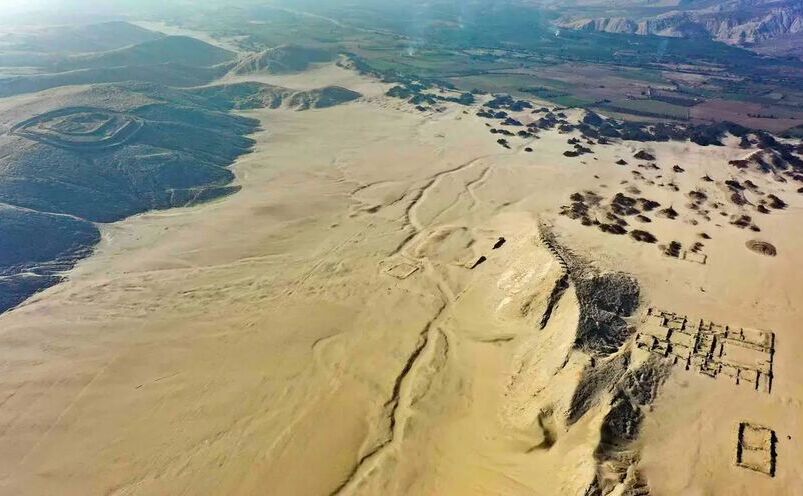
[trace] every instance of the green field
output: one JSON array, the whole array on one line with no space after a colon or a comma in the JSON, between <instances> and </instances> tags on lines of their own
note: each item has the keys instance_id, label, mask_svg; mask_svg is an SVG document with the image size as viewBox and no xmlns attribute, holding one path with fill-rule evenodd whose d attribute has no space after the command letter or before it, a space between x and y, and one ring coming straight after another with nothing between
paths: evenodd
<instances>
[{"instance_id":1,"label":"green field","mask_svg":"<svg viewBox=\"0 0 803 496\"><path fill-rule=\"evenodd\" d=\"M493 2L437 0L412 6L406 2L386 2L378 0L354 0L347 4L333 0L278 0L270 6L255 0L237 9L212 6L199 10L193 21L193 27L243 39L246 46L256 49L288 43L321 45L359 55L365 66L391 80L395 77L447 81L463 90L480 89L548 100L561 105L589 106L600 103L586 83L573 84L537 76L539 68L571 64L604 67L608 75L641 84L672 88L675 84L663 76L668 66L683 66L683 71L707 78L713 68L721 68L721 76L708 85L682 84L682 98L723 98L767 105L780 103L795 111L803 111L803 61L759 56L746 50L702 38L688 39L565 30L555 30L554 14L523 2L505 1ZM659 101L628 101L625 89L621 94L601 96L614 102L602 102L620 112L684 119L688 116L687 106ZM784 95L781 103L766 96L769 88ZM616 85L602 82L608 90L616 90ZM534 74L501 74L513 70Z\"/></svg>"},{"instance_id":2,"label":"green field","mask_svg":"<svg viewBox=\"0 0 803 496\"><path fill-rule=\"evenodd\" d=\"M684 120L689 118L689 109L686 107L653 100L622 100L609 103L611 104L601 106L601 108L610 108L624 113L631 110L634 115L642 115L650 117L664 117Z\"/></svg>"}]
</instances>

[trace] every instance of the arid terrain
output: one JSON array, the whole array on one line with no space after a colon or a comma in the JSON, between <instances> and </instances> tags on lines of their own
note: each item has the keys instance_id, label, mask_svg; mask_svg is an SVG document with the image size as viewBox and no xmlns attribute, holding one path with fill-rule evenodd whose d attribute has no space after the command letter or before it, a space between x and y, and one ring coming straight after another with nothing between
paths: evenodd
<instances>
[{"instance_id":1,"label":"arid terrain","mask_svg":"<svg viewBox=\"0 0 803 496\"><path fill-rule=\"evenodd\" d=\"M553 128L507 138L505 147L488 131L495 121L475 115L483 107L445 103L436 111L422 111L385 93L391 86L328 62L294 75L254 74L252 81L298 90L336 85L362 94L357 101L302 112L284 105L240 111L241 116L260 121L253 152L237 158L232 168L239 193L201 205L143 214L103 226L95 254L77 264L66 280L0 317L0 494L545 494L802 494L803 372L796 357L803 344L798 327L803 289L796 277L803 234L799 182L780 171L728 165L755 151L726 134L723 146L702 146L688 141L646 142L615 139L574 157L563 154L584 133ZM587 206L590 226L567 214L573 201ZM754 185L735 203L726 180ZM582 122L585 110L557 110L569 124ZM538 117L527 109L509 114L525 124ZM747 248L750 240L769 242L775 253ZM628 234L616 235L611 218L626 219ZM758 214L770 194L785 204ZM698 343L685 348L674 336L696 334ZM683 316L674 334L659 331ZM636 230L654 235L654 242L637 239ZM640 220L620 207L638 207ZM647 199L629 203L616 194Z\"/></svg>"},{"instance_id":2,"label":"arid terrain","mask_svg":"<svg viewBox=\"0 0 803 496\"><path fill-rule=\"evenodd\" d=\"M694 101L694 119L623 119L616 106L570 107L542 98L545 89L498 94L479 78L452 77L457 84L380 71L361 55L324 46L283 43L254 49L251 39L146 21L7 35L0 84L0 349L0 495L600 495L803 495L803 347L800 269L803 250L803 141L774 134L803 122L790 103L770 119L759 106L734 109L731 100ZM553 64L552 69L515 68L516 77L574 78L595 98L614 96L602 85L588 86L604 72L590 65ZM676 97L633 83L644 99L686 108ZM281 10L336 29L346 29L336 19ZM626 70L605 83L628 92ZM36 68L13 65L19 55L40 57Z\"/></svg>"}]
</instances>

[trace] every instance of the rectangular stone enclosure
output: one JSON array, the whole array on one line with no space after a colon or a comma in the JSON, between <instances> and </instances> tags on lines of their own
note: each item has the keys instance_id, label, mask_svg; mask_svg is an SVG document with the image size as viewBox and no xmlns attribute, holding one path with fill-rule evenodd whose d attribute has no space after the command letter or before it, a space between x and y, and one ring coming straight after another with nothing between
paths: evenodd
<instances>
[{"instance_id":1,"label":"rectangular stone enclosure","mask_svg":"<svg viewBox=\"0 0 803 496\"><path fill-rule=\"evenodd\" d=\"M776 468L776 451L775 447L777 440L775 433L772 429L759 425L741 421L738 426L736 453L736 465L745 468L774 477Z\"/></svg>"},{"instance_id":2,"label":"rectangular stone enclosure","mask_svg":"<svg viewBox=\"0 0 803 496\"><path fill-rule=\"evenodd\" d=\"M657 309L651 307L646 313L636 337L636 345L642 349L672 359L675 364L683 365L687 371L693 369L702 374L715 378L726 377L738 384L750 384L756 391L771 392L773 376L773 364L775 337L774 332L726 325L703 320L691 320L687 316Z\"/></svg>"}]
</instances>

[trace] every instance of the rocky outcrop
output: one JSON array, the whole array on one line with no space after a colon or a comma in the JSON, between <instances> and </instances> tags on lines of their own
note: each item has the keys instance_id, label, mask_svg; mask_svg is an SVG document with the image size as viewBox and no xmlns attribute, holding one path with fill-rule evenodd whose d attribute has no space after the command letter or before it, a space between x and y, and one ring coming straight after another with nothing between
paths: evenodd
<instances>
[{"instance_id":1,"label":"rocky outcrop","mask_svg":"<svg viewBox=\"0 0 803 496\"><path fill-rule=\"evenodd\" d=\"M575 467L583 467L572 474L572 483L566 485L561 493L594 496L617 494L632 496L650 494L647 481L639 469L640 449L638 440L643 421L669 372L669 364L660 357L637 355L632 344L635 333L632 317L642 301L637 280L626 274L601 270L562 244L549 226L542 223L539 227L541 242L554 258L560 270L553 272L555 286L544 306L551 317L542 318L536 339L523 342L507 390L510 405L503 418L518 426L532 426L534 433L532 451L562 450L563 440L586 428L594 444L588 460L577 459Z\"/></svg>"},{"instance_id":2,"label":"rocky outcrop","mask_svg":"<svg viewBox=\"0 0 803 496\"><path fill-rule=\"evenodd\" d=\"M233 109L242 110L260 108L274 108L286 107L298 110L304 110L316 108L327 108L354 100L361 97L360 93L337 86L330 86L317 89L299 91L283 87L254 82L238 83L204 87L194 90L195 93L208 99L223 110L229 110Z\"/></svg>"}]
</instances>

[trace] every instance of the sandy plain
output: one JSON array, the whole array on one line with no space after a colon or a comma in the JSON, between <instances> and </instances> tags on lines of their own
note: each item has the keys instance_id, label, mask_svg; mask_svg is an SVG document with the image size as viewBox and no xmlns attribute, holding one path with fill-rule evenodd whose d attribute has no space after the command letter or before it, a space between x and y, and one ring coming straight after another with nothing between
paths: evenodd
<instances>
[{"instance_id":1,"label":"sandy plain","mask_svg":"<svg viewBox=\"0 0 803 496\"><path fill-rule=\"evenodd\" d=\"M782 211L760 218L760 234L732 227L725 218L694 226L681 194L693 188L708 187L710 196L726 194L699 182L706 173L718 181L733 175L726 162L745 154L735 144L705 148L689 143L621 143L595 148L593 157L564 157L568 135L552 130L504 150L472 110L449 105L440 113L421 113L402 101L382 96L387 86L329 64L304 75L260 77L261 81L302 89L330 82L363 92L364 99L321 111L257 110L243 113L261 120L256 149L235 164L239 194L199 207L149 213L103 227L103 243L61 283L0 318L0 494L131 495L270 494L283 495L374 494L466 495L583 494L605 467L598 458L604 420L611 410L612 389L603 387L579 418L567 423L569 404L600 361L574 346L581 309L572 283L542 329L539 325L565 269L542 240L543 225L597 270L632 273L640 285L640 307L627 321L636 329L646 308L654 307L732 325L772 330L775 334L774 379L770 393L672 366L645 412L638 438L627 447L652 494L803 494L803 370L797 357L803 347L800 270L803 195L759 172L745 172L759 187L777 192L790 205ZM705 265L663 256L657 246L607 234L557 214L572 192L590 190L609 196L626 185L682 212L678 220L655 218L648 228L663 242L675 239L689 245L706 230ZM771 427L777 434L775 477L735 465L737 424L747 421ZM686 172L670 174L681 193L634 180L633 168L614 165L647 147L665 175L678 163ZM635 333L610 360L642 363L650 354L635 347ZM778 256L766 257L744 248L755 236L775 244Z\"/></svg>"}]
</instances>

